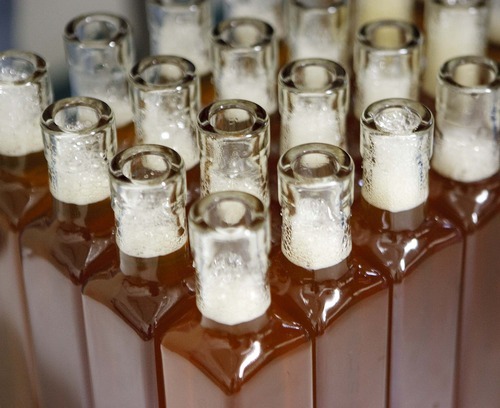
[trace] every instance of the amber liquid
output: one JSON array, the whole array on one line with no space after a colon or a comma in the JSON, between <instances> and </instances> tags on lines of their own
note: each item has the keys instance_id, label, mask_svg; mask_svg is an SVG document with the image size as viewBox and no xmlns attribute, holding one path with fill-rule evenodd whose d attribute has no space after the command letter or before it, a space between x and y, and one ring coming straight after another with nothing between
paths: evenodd
<instances>
[{"instance_id":1,"label":"amber liquid","mask_svg":"<svg viewBox=\"0 0 500 408\"><path fill-rule=\"evenodd\" d=\"M289 261L280 251L271 260L271 278L274 300L290 313L294 319L309 331L314 339L315 383L315 399L317 407L384 407L386 400L387 361L389 326L389 278L371 267L352 253L346 260L332 267L314 271L299 267Z\"/></svg>"},{"instance_id":2,"label":"amber liquid","mask_svg":"<svg viewBox=\"0 0 500 408\"><path fill-rule=\"evenodd\" d=\"M311 344L306 331L277 306L271 305L266 314L250 322L232 326L222 325L203 317L192 301L183 304L184 313L167 332L161 343L161 352L164 374L167 408L229 407L250 408L258 407L307 408L313 406L312 393L312 355Z\"/></svg>"},{"instance_id":3,"label":"amber liquid","mask_svg":"<svg viewBox=\"0 0 500 408\"><path fill-rule=\"evenodd\" d=\"M26 304L26 296L21 269L21 259L19 243L19 234L24 226L50 206L47 166L42 152L20 157L9 157L0 155L0 407L31 407L37 405L37 384L32 347L31 333L29 328Z\"/></svg>"},{"instance_id":4,"label":"amber liquid","mask_svg":"<svg viewBox=\"0 0 500 408\"><path fill-rule=\"evenodd\" d=\"M82 284L105 263L112 257L114 251L112 231L114 220L109 200L86 206L80 206L62 203L53 198L53 213L38 218L26 227L21 234L21 243L23 266L23 274L31 329L33 336L35 358L38 371L41 391L41 405L47 407L92 407L86 339L84 326L81 290Z\"/></svg>"},{"instance_id":5,"label":"amber liquid","mask_svg":"<svg viewBox=\"0 0 500 408\"><path fill-rule=\"evenodd\" d=\"M379 210L362 199L353 205L352 235L354 247L375 267L390 274L392 278L389 376L389 406L394 407L453 407L453 386L455 370L456 340L458 325L459 293L463 245L460 231L448 221L438 215L430 208L426 210L424 205L408 211L397 213Z\"/></svg>"},{"instance_id":6,"label":"amber liquid","mask_svg":"<svg viewBox=\"0 0 500 408\"><path fill-rule=\"evenodd\" d=\"M136 144L135 126L133 121L127 124L127 125L117 128L117 143L118 147L117 152L119 152Z\"/></svg>"},{"instance_id":7,"label":"amber liquid","mask_svg":"<svg viewBox=\"0 0 500 408\"><path fill-rule=\"evenodd\" d=\"M500 228L500 173L483 181L472 183L461 183L445 178L431 171L431 189L430 200L441 211L462 229L465 238L464 265L462 281L457 387L457 407L491 407L498 406L500 402L500 327L498 323L498 312L500 308L500 265L498 253L499 247L498 240Z\"/></svg>"},{"instance_id":8,"label":"amber liquid","mask_svg":"<svg viewBox=\"0 0 500 408\"><path fill-rule=\"evenodd\" d=\"M94 399L95 407L165 407L161 361L158 354L159 342L168 327L180 301L194 296L194 272L187 245L171 255L154 258L134 258L121 253L115 261L119 265L105 269L88 281L83 290L83 299Z\"/></svg>"}]
</instances>

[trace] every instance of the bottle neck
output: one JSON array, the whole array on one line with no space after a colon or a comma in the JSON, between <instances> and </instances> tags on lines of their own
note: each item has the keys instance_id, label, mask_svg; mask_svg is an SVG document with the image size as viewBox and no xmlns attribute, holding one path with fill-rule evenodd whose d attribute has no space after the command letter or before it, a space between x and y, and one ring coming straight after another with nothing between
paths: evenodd
<instances>
[{"instance_id":1,"label":"bottle neck","mask_svg":"<svg viewBox=\"0 0 500 408\"><path fill-rule=\"evenodd\" d=\"M205 328L224 332L229 333L236 336L240 335L244 335L248 333L254 333L260 331L269 321L269 308L265 313L250 321L234 325L229 325L218 322L207 317L202 314L201 321L201 326Z\"/></svg>"}]
</instances>

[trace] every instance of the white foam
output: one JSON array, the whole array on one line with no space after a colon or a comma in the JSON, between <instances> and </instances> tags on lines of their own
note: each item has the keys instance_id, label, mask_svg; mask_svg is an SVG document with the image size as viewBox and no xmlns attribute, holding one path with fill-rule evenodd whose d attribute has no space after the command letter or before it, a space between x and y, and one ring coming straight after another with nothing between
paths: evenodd
<instances>
[{"instance_id":1,"label":"white foam","mask_svg":"<svg viewBox=\"0 0 500 408\"><path fill-rule=\"evenodd\" d=\"M42 133L40 125L40 116L43 109L40 105L37 88L33 86L3 85L0 91L0 116L1 120L0 133L0 154L7 156L23 156L32 153L42 151L44 147Z\"/></svg>"},{"instance_id":2,"label":"white foam","mask_svg":"<svg viewBox=\"0 0 500 408\"><path fill-rule=\"evenodd\" d=\"M422 143L417 136L406 135L402 136L393 135L374 137L372 145L364 147L363 158L363 175L364 183L362 189L362 195L366 201L378 208L393 212L405 211L416 207L425 202L428 196L428 181L429 159L425 153L426 149L422 147Z\"/></svg>"},{"instance_id":3,"label":"white foam","mask_svg":"<svg viewBox=\"0 0 500 408\"><path fill-rule=\"evenodd\" d=\"M99 152L94 152L90 155L85 151L86 147L83 145L78 145L79 151L75 152L75 147L71 146L65 147L58 143L57 152L57 157L52 158L50 164L50 191L55 198L62 202L79 205L85 205L95 203L104 200L110 196L110 191L108 171L108 163L104 161Z\"/></svg>"},{"instance_id":4,"label":"white foam","mask_svg":"<svg viewBox=\"0 0 500 408\"><path fill-rule=\"evenodd\" d=\"M268 114L274 113L277 109L277 102L274 89L274 85L270 84L270 80L268 76L265 72L256 73L255 75L250 75L246 73L240 73L229 69L221 74L218 78L214 78L218 99L243 99L251 101L259 105L266 110Z\"/></svg>"},{"instance_id":5,"label":"white foam","mask_svg":"<svg viewBox=\"0 0 500 408\"><path fill-rule=\"evenodd\" d=\"M357 117L361 116L364 109L374 102L389 98L398 98L417 99L418 93L417 83L413 83L411 75L409 72L405 74L389 68L382 64L371 63L364 72L358 72L356 76L357 85L356 104L356 113Z\"/></svg>"},{"instance_id":6,"label":"white foam","mask_svg":"<svg viewBox=\"0 0 500 408\"><path fill-rule=\"evenodd\" d=\"M144 258L148 258L166 255L171 253L181 248L187 242L187 233L180 231L179 225L173 222L169 212L160 205L142 211L138 208L122 209L120 213L115 212L117 220L117 243L121 251L131 256Z\"/></svg>"},{"instance_id":7,"label":"white foam","mask_svg":"<svg viewBox=\"0 0 500 408\"><path fill-rule=\"evenodd\" d=\"M474 128L469 131L459 128L447 127L439 130L443 132L443 137L435 140L432 164L433 169L445 177L461 182L473 182L485 179L492 176L497 173L500 167L500 148L497 140L491 137L492 130L483 135Z\"/></svg>"},{"instance_id":8,"label":"white foam","mask_svg":"<svg viewBox=\"0 0 500 408\"><path fill-rule=\"evenodd\" d=\"M133 114L131 105L128 98L124 99L120 98L115 98L111 97L106 101L103 96L102 100L108 103L113 111L115 118L116 127L119 128L123 127L129 124L133 121Z\"/></svg>"},{"instance_id":9,"label":"white foam","mask_svg":"<svg viewBox=\"0 0 500 408\"><path fill-rule=\"evenodd\" d=\"M208 54L208 44L207 37L203 32L202 28L198 25L197 19L194 22L183 20L180 23L175 21L175 18L167 18L162 24L158 31L157 37L153 43L153 55L176 55L187 59L195 65L197 74L201 76L207 74L211 71L211 66ZM173 14L172 17L177 17Z\"/></svg>"},{"instance_id":10,"label":"white foam","mask_svg":"<svg viewBox=\"0 0 500 408\"><path fill-rule=\"evenodd\" d=\"M280 144L280 150L282 154L290 148L300 144L316 142L323 143L327 143L342 147L345 147L345 138L344 133L340 126L340 121L336 112L332 112L331 107L313 106L296 106L292 114L283 113L282 120L282 128Z\"/></svg>"},{"instance_id":11,"label":"white foam","mask_svg":"<svg viewBox=\"0 0 500 408\"><path fill-rule=\"evenodd\" d=\"M229 250L216 242L220 239L218 232L211 237L204 236L199 238L207 240L205 244L195 246L204 249L196 254L196 266L198 273L198 284L197 307L204 316L223 324L232 325L250 321L264 314L270 305L271 301L269 288L266 278L268 264L266 252L263 256L251 256L260 252L254 243L263 242L262 232L251 232L247 229L243 228L234 230L231 234L231 241L233 245L240 245L245 250Z\"/></svg>"},{"instance_id":12,"label":"white foam","mask_svg":"<svg viewBox=\"0 0 500 408\"><path fill-rule=\"evenodd\" d=\"M187 110L175 110L170 112L166 112L162 109L156 109L146 101L145 112L138 120L138 138L140 143L149 143L158 144L170 147L180 154L185 163L186 170L190 170L198 164L200 159L199 155L199 151L196 139L196 131Z\"/></svg>"},{"instance_id":13,"label":"white foam","mask_svg":"<svg viewBox=\"0 0 500 408\"><path fill-rule=\"evenodd\" d=\"M325 201L311 198L297 200L294 215L287 214L283 216L282 240L282 250L285 256L293 263L304 268L316 270L336 265L347 257L351 251L351 241L349 232L346 228L346 222Z\"/></svg>"},{"instance_id":14,"label":"white foam","mask_svg":"<svg viewBox=\"0 0 500 408\"><path fill-rule=\"evenodd\" d=\"M442 12L438 13L436 17L431 19L426 22L426 31L429 39L426 43L426 66L424 72L423 82L422 86L426 93L435 97L438 73L443 63L452 58L465 55L484 55L485 47L485 32L486 28L483 24L480 13L471 12L468 8L457 7L452 9L448 7Z\"/></svg>"}]
</instances>

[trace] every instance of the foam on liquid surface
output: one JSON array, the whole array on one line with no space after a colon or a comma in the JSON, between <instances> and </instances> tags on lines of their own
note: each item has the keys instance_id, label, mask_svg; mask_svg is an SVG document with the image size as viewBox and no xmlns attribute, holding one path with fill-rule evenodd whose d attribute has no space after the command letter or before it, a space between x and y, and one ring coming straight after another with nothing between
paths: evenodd
<instances>
[{"instance_id":1,"label":"foam on liquid surface","mask_svg":"<svg viewBox=\"0 0 500 408\"><path fill-rule=\"evenodd\" d=\"M283 222L282 250L286 257L293 263L304 268L316 270L336 265L347 257L351 251L351 243L350 236L346 232L344 222L333 212L327 203L321 200L308 198L300 200L296 203L295 214L284 217Z\"/></svg>"},{"instance_id":2,"label":"foam on liquid surface","mask_svg":"<svg viewBox=\"0 0 500 408\"><path fill-rule=\"evenodd\" d=\"M7 156L22 156L43 150L43 139L40 124L40 115L43 108L41 107L36 88L32 86L22 86L14 85L11 87L3 86L5 90L0 90L0 118L2 118L2 124L0 128L0 154Z\"/></svg>"},{"instance_id":3,"label":"foam on liquid surface","mask_svg":"<svg viewBox=\"0 0 500 408\"><path fill-rule=\"evenodd\" d=\"M366 201L378 208L393 212L398 212L412 209L424 203L428 195L428 181L429 159L427 155L427 146L422 145L427 142L416 135L412 135L412 130L417 128L420 118L409 110L397 108L384 110L375 120L378 128L392 134L372 137L371 142L363 146L363 172L364 184L362 190L362 194Z\"/></svg>"},{"instance_id":4,"label":"foam on liquid surface","mask_svg":"<svg viewBox=\"0 0 500 408\"><path fill-rule=\"evenodd\" d=\"M488 178L497 173L500 167L500 152L499 141L492 138L490 134L481 135L476 129L469 131L459 128L447 127L442 129L443 137L435 140L434 151L432 163L433 169L445 177L461 182L473 182Z\"/></svg>"}]
</instances>

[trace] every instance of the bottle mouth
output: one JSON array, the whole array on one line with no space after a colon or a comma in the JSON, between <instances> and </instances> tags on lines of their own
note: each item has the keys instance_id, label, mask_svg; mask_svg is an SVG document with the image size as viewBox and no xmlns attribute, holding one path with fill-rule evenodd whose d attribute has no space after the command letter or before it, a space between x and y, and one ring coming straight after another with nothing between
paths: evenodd
<instances>
[{"instance_id":1,"label":"bottle mouth","mask_svg":"<svg viewBox=\"0 0 500 408\"><path fill-rule=\"evenodd\" d=\"M221 46L234 49L249 50L253 50L258 51L263 48L269 46L272 42L274 35L274 30L271 25L261 20L250 18L232 18L223 21L216 26L212 33L212 40L217 44Z\"/></svg>"},{"instance_id":2,"label":"bottle mouth","mask_svg":"<svg viewBox=\"0 0 500 408\"><path fill-rule=\"evenodd\" d=\"M36 81L43 76L47 76L47 65L44 59L37 55L32 53L13 50L8 50L0 53L0 86L7 85L24 85Z\"/></svg>"},{"instance_id":3,"label":"bottle mouth","mask_svg":"<svg viewBox=\"0 0 500 408\"><path fill-rule=\"evenodd\" d=\"M409 53L411 49L418 47L422 44L422 37L420 32L416 25L407 22L396 20L381 20L370 22L362 26L359 30L356 37L357 43L369 49L375 50L379 53L383 52L389 55L398 54L405 54Z\"/></svg>"},{"instance_id":4,"label":"bottle mouth","mask_svg":"<svg viewBox=\"0 0 500 408\"><path fill-rule=\"evenodd\" d=\"M441 83L472 93L478 93L491 92L491 89L500 89L500 68L498 63L486 57L476 56L461 56L447 61L441 68L439 74L439 79Z\"/></svg>"}]
</instances>

